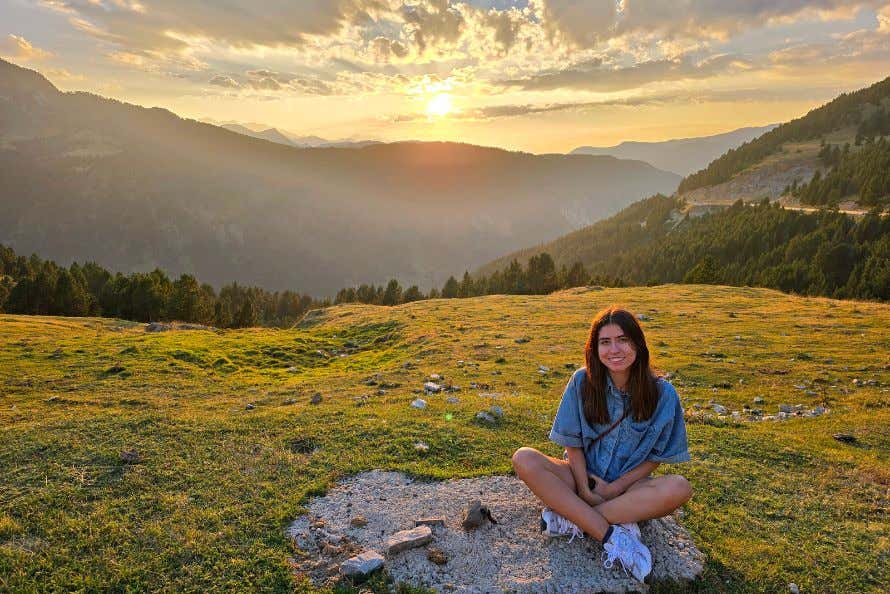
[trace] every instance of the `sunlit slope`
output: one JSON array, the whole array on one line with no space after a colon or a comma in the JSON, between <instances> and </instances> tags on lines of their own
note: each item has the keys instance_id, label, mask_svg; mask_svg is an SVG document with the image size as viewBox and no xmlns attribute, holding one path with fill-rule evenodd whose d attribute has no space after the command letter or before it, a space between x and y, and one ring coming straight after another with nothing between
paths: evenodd
<instances>
[{"instance_id":1,"label":"sunlit slope","mask_svg":"<svg viewBox=\"0 0 890 594\"><path fill-rule=\"evenodd\" d=\"M730 203L738 199L756 200L766 196L772 199L778 198L788 186L809 182L817 170L826 171L827 165L817 157L822 143L838 145L850 144L853 152L857 152L861 134L882 136L888 134L884 121L868 121L878 112L890 108L890 77L868 87L842 95L800 117L787 122L744 144L727 152L699 171L684 178L677 191L687 201L701 203Z\"/></svg>"},{"instance_id":2,"label":"sunlit slope","mask_svg":"<svg viewBox=\"0 0 890 594\"><path fill-rule=\"evenodd\" d=\"M682 519L710 560L699 592L782 592L793 581L804 591L878 592L887 581L887 487L890 469L890 305L802 298L767 290L673 285L635 289L578 289L541 297L503 296L417 302L393 308L351 305L332 308L291 330L183 331L149 334L139 325L115 320L0 316L0 590L256 591L294 587L286 561L294 552L282 533L306 500L344 475L372 468L399 469L422 476L447 478L510 472L509 454L522 444L559 454L545 437L565 383L581 360L589 319L598 308L619 302L650 318L643 322L657 367L671 374L687 410L719 403L734 411L750 404L773 414L781 404L828 407L831 413L817 418L738 424L714 420L688 423L692 462L673 468L689 477L696 491ZM461 387L459 404L446 404L444 395L423 396L430 405L423 411L408 406L431 372ZM472 418L495 402L504 408L506 417L496 428L479 425ZM856 445L842 444L831 437L840 431L857 437ZM139 464L123 464L120 452L138 450ZM426 453L415 450L417 440L430 444ZM316 406L308 402L317 391L324 399Z\"/></svg>"}]
</instances>

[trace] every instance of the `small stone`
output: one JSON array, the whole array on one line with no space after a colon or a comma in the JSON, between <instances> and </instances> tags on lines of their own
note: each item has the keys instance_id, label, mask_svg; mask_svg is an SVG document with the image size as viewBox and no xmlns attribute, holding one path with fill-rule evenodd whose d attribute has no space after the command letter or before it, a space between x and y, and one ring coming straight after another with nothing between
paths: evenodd
<instances>
[{"instance_id":1,"label":"small stone","mask_svg":"<svg viewBox=\"0 0 890 594\"><path fill-rule=\"evenodd\" d=\"M644 314L637 314L636 317L639 321L649 321L650 319L650 317Z\"/></svg>"},{"instance_id":2,"label":"small stone","mask_svg":"<svg viewBox=\"0 0 890 594\"><path fill-rule=\"evenodd\" d=\"M432 381L439 381L445 378L439 374L435 374L435 373L429 375L429 379Z\"/></svg>"},{"instance_id":3,"label":"small stone","mask_svg":"<svg viewBox=\"0 0 890 594\"><path fill-rule=\"evenodd\" d=\"M521 337L514 340L518 344L522 344L530 342L531 339L528 337Z\"/></svg>"},{"instance_id":4,"label":"small stone","mask_svg":"<svg viewBox=\"0 0 890 594\"><path fill-rule=\"evenodd\" d=\"M762 404L764 403L764 399L763 398L758 396L753 399L753 404Z\"/></svg>"},{"instance_id":5,"label":"small stone","mask_svg":"<svg viewBox=\"0 0 890 594\"><path fill-rule=\"evenodd\" d=\"M286 399L281 403L284 405L292 405L296 403L296 400L292 398L288 398L290 399Z\"/></svg>"},{"instance_id":6,"label":"small stone","mask_svg":"<svg viewBox=\"0 0 890 594\"><path fill-rule=\"evenodd\" d=\"M418 398L411 403L411 406L417 409L421 410L427 408L427 403L425 400L421 399Z\"/></svg>"},{"instance_id":7,"label":"small stone","mask_svg":"<svg viewBox=\"0 0 890 594\"><path fill-rule=\"evenodd\" d=\"M429 445L423 442L416 442L414 445L414 449L417 451L421 452L425 452L429 451Z\"/></svg>"},{"instance_id":8,"label":"small stone","mask_svg":"<svg viewBox=\"0 0 890 594\"><path fill-rule=\"evenodd\" d=\"M365 527L368 523L367 519L364 516L358 515L350 519L349 525L354 528L360 528Z\"/></svg>"},{"instance_id":9,"label":"small stone","mask_svg":"<svg viewBox=\"0 0 890 594\"><path fill-rule=\"evenodd\" d=\"M838 441L845 443L855 443L858 441L856 437L851 434L839 433L833 435L833 438Z\"/></svg>"},{"instance_id":10,"label":"small stone","mask_svg":"<svg viewBox=\"0 0 890 594\"><path fill-rule=\"evenodd\" d=\"M433 382L426 382L423 386L424 391L430 393L437 393L443 389L440 385Z\"/></svg>"},{"instance_id":11,"label":"small stone","mask_svg":"<svg viewBox=\"0 0 890 594\"><path fill-rule=\"evenodd\" d=\"M542 365L540 365L538 369L539 373L545 374L550 372L550 368L546 366Z\"/></svg>"},{"instance_id":12,"label":"small stone","mask_svg":"<svg viewBox=\"0 0 890 594\"><path fill-rule=\"evenodd\" d=\"M444 552L440 549L433 547L429 547L427 554L427 559L431 562L437 565L443 565L447 563L448 559Z\"/></svg>"},{"instance_id":13,"label":"small stone","mask_svg":"<svg viewBox=\"0 0 890 594\"><path fill-rule=\"evenodd\" d=\"M445 519L441 517L428 517L415 520L415 527L422 526L428 526L432 528L437 527L445 528Z\"/></svg>"},{"instance_id":14,"label":"small stone","mask_svg":"<svg viewBox=\"0 0 890 594\"><path fill-rule=\"evenodd\" d=\"M449 404L457 404L460 402L459 398L451 396L453 397L447 397L446 402Z\"/></svg>"},{"instance_id":15,"label":"small stone","mask_svg":"<svg viewBox=\"0 0 890 594\"><path fill-rule=\"evenodd\" d=\"M488 412L494 417L499 419L504 417L504 411L499 405L494 405L490 407Z\"/></svg>"},{"instance_id":16,"label":"small stone","mask_svg":"<svg viewBox=\"0 0 890 594\"><path fill-rule=\"evenodd\" d=\"M128 450L120 453L120 459L123 463L128 464L137 464L141 462L141 456L137 450Z\"/></svg>"},{"instance_id":17,"label":"small stone","mask_svg":"<svg viewBox=\"0 0 890 594\"><path fill-rule=\"evenodd\" d=\"M490 424L496 424L497 419L487 412L483 411L476 414L476 419L484 422Z\"/></svg>"},{"instance_id":18,"label":"small stone","mask_svg":"<svg viewBox=\"0 0 890 594\"><path fill-rule=\"evenodd\" d=\"M821 406L817 406L812 411L815 416L819 416L827 412L827 409Z\"/></svg>"},{"instance_id":19,"label":"small stone","mask_svg":"<svg viewBox=\"0 0 890 594\"><path fill-rule=\"evenodd\" d=\"M800 594L800 592L799 588L796 583L793 583L793 582L788 584L789 592L792 594Z\"/></svg>"},{"instance_id":20,"label":"small stone","mask_svg":"<svg viewBox=\"0 0 890 594\"><path fill-rule=\"evenodd\" d=\"M314 393L310 400L310 404L315 405L319 404L321 403L323 398L321 393L319 392L315 392L317 393Z\"/></svg>"},{"instance_id":21,"label":"small stone","mask_svg":"<svg viewBox=\"0 0 890 594\"><path fill-rule=\"evenodd\" d=\"M341 547L336 546L329 543L326 543L321 551L326 555L332 557L339 555L342 551Z\"/></svg>"},{"instance_id":22,"label":"small stone","mask_svg":"<svg viewBox=\"0 0 890 594\"><path fill-rule=\"evenodd\" d=\"M780 412L787 413L793 413L795 409L793 406L785 404L780 404L779 407Z\"/></svg>"},{"instance_id":23,"label":"small stone","mask_svg":"<svg viewBox=\"0 0 890 594\"><path fill-rule=\"evenodd\" d=\"M497 524L487 507L483 506L480 500L473 500L468 507L462 521L462 527L466 531L478 528L484 523L486 519L495 524Z\"/></svg>"},{"instance_id":24,"label":"small stone","mask_svg":"<svg viewBox=\"0 0 890 594\"><path fill-rule=\"evenodd\" d=\"M719 404L714 404L713 403L712 408L717 414L727 414L729 410L725 407Z\"/></svg>"},{"instance_id":25,"label":"small stone","mask_svg":"<svg viewBox=\"0 0 890 594\"><path fill-rule=\"evenodd\" d=\"M245 407L246 410L253 410L255 409L255 405L252 403L248 403Z\"/></svg>"},{"instance_id":26,"label":"small stone","mask_svg":"<svg viewBox=\"0 0 890 594\"><path fill-rule=\"evenodd\" d=\"M432 529L428 526L422 525L409 530L399 531L388 538L384 546L388 555L393 555L405 550L422 546L428 544L432 539Z\"/></svg>"},{"instance_id":27,"label":"small stone","mask_svg":"<svg viewBox=\"0 0 890 594\"><path fill-rule=\"evenodd\" d=\"M344 575L352 577L362 577L370 574L384 565L384 557L374 551L366 551L347 560L340 564L339 571Z\"/></svg>"}]
</instances>

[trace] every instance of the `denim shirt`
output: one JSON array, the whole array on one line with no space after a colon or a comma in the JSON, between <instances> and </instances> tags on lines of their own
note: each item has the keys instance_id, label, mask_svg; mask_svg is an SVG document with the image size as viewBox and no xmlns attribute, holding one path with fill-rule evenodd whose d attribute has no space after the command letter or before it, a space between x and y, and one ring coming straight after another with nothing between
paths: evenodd
<instances>
[{"instance_id":1,"label":"denim shirt","mask_svg":"<svg viewBox=\"0 0 890 594\"><path fill-rule=\"evenodd\" d=\"M588 424L583 412L582 397L582 387L586 377L586 368L577 369L569 381L563 394L549 437L554 442L565 447L583 448L588 471L610 482L646 461L662 463L676 463L690 460L683 411L679 398L673 386L664 379L656 380L659 398L655 412L648 420L636 422L631 412L607 435L594 443L590 443L623 414L625 405L629 406L629 395L621 393L608 377L606 398L610 420L608 424Z\"/></svg>"}]
</instances>

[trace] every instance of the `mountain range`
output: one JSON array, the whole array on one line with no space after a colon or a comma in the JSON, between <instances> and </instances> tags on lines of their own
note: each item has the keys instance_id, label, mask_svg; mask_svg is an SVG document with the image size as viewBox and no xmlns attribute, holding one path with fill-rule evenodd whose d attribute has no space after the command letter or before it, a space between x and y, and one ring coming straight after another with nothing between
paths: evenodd
<instances>
[{"instance_id":1,"label":"mountain range","mask_svg":"<svg viewBox=\"0 0 890 594\"><path fill-rule=\"evenodd\" d=\"M615 213L642 196L673 191L681 177L639 161L584 155L537 155L444 142L376 144L356 149L291 147L179 117L165 109L136 106L82 92L62 93L38 73L0 60L0 177L5 183L0 195L0 241L21 253L34 252L63 264L91 260L118 272L144 271L159 267L173 276L187 271L216 286L233 281L324 296L346 286L397 278L406 286L414 283L426 288L440 285L450 274L480 265L503 253L545 241Z\"/></svg>"},{"instance_id":2,"label":"mountain range","mask_svg":"<svg viewBox=\"0 0 890 594\"><path fill-rule=\"evenodd\" d=\"M759 127L747 127L711 136L677 139L659 142L626 141L612 147L601 147L585 146L574 149L570 154L608 155L624 159L632 159L645 161L660 169L673 172L685 176L704 168L711 162L729 150L737 147L775 128L778 124Z\"/></svg>"}]
</instances>

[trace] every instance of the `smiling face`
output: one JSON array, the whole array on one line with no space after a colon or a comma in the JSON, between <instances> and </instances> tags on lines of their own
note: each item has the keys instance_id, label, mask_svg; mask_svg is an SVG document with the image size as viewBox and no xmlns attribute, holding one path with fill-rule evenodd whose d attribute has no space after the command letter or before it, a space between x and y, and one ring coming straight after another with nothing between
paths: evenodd
<instances>
[{"instance_id":1,"label":"smiling face","mask_svg":"<svg viewBox=\"0 0 890 594\"><path fill-rule=\"evenodd\" d=\"M607 324L600 329L597 339L598 358L608 370L614 381L619 384L625 384L631 367L636 360L636 346L632 340L618 324Z\"/></svg>"}]
</instances>

